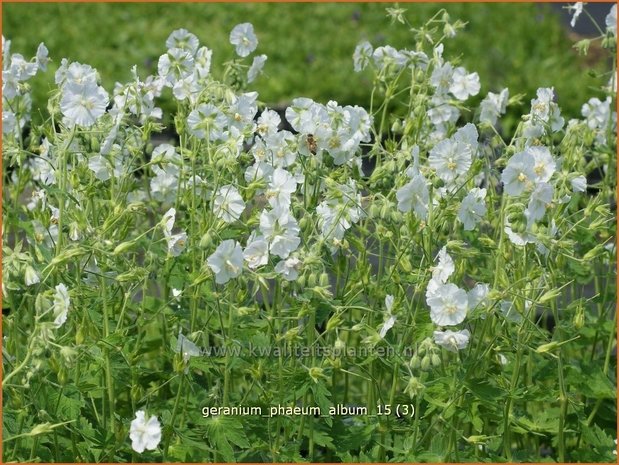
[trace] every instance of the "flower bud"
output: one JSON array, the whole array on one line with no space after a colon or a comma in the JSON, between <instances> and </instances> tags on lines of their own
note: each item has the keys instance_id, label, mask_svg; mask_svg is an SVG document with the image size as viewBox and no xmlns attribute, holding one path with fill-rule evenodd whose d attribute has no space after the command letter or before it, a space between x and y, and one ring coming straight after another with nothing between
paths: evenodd
<instances>
[{"instance_id":1,"label":"flower bud","mask_svg":"<svg viewBox=\"0 0 619 465\"><path fill-rule=\"evenodd\" d=\"M404 391L404 393L408 394L410 397L412 399L423 391L424 386L415 376L411 376Z\"/></svg>"},{"instance_id":2,"label":"flower bud","mask_svg":"<svg viewBox=\"0 0 619 465\"><path fill-rule=\"evenodd\" d=\"M325 378L324 372L322 368L318 367L313 367L309 369L309 375L316 384L320 379L321 378Z\"/></svg>"},{"instance_id":3,"label":"flower bud","mask_svg":"<svg viewBox=\"0 0 619 465\"><path fill-rule=\"evenodd\" d=\"M424 371L429 371L429 370L431 367L432 362L431 357L430 355L425 355L421 360L421 370Z\"/></svg>"}]
</instances>

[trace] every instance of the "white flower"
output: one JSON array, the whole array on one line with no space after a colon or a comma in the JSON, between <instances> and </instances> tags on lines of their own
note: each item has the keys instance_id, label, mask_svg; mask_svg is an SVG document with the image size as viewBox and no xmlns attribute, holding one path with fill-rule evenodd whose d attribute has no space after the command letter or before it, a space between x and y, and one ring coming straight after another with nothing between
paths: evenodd
<instances>
[{"instance_id":1,"label":"white flower","mask_svg":"<svg viewBox=\"0 0 619 465\"><path fill-rule=\"evenodd\" d=\"M186 245L187 239L187 234L184 232L178 234L170 235L167 239L167 243L168 251L171 255L175 257L180 255L184 249Z\"/></svg>"},{"instance_id":2,"label":"white flower","mask_svg":"<svg viewBox=\"0 0 619 465\"><path fill-rule=\"evenodd\" d=\"M432 279L442 284L446 283L449 277L453 274L455 270L455 266L453 260L447 252L445 245L439 252L437 256L438 264L433 268L432 273Z\"/></svg>"},{"instance_id":3,"label":"white flower","mask_svg":"<svg viewBox=\"0 0 619 465\"><path fill-rule=\"evenodd\" d=\"M470 147L460 141L452 139L448 139L440 142L431 150L428 159L429 164L436 172L437 176L448 184L453 182L458 176L467 172L471 166L472 162L472 155Z\"/></svg>"},{"instance_id":4,"label":"white flower","mask_svg":"<svg viewBox=\"0 0 619 465\"><path fill-rule=\"evenodd\" d=\"M233 185L225 185L218 190L214 198L214 213L226 223L232 223L240 218L244 210L246 205L238 191Z\"/></svg>"},{"instance_id":5,"label":"white flower","mask_svg":"<svg viewBox=\"0 0 619 465\"><path fill-rule=\"evenodd\" d=\"M168 50L165 54L161 55L158 62L158 73L166 86L171 87L178 81L191 75L194 70L194 58L190 52L177 48L173 48Z\"/></svg>"},{"instance_id":6,"label":"white flower","mask_svg":"<svg viewBox=\"0 0 619 465\"><path fill-rule=\"evenodd\" d=\"M130 431L130 438L132 441L132 447L135 452L142 453L146 449L151 450L155 450L161 439L161 426L156 416L152 415L147 422L144 410L139 410L136 414L136 418L131 422Z\"/></svg>"},{"instance_id":7,"label":"white flower","mask_svg":"<svg viewBox=\"0 0 619 465\"><path fill-rule=\"evenodd\" d=\"M585 176L581 175L572 179L571 182L572 191L575 193L580 192L585 192L587 188L587 181Z\"/></svg>"},{"instance_id":8,"label":"white flower","mask_svg":"<svg viewBox=\"0 0 619 465\"><path fill-rule=\"evenodd\" d=\"M199 79L203 79L209 74L211 66L212 55L212 51L206 47L200 47L197 52L195 58L195 66L194 71Z\"/></svg>"},{"instance_id":9,"label":"white flower","mask_svg":"<svg viewBox=\"0 0 619 465\"><path fill-rule=\"evenodd\" d=\"M263 137L272 134L276 133L281 122L281 118L278 113L270 109L265 109L260 115L257 120L257 125L256 130L259 135Z\"/></svg>"},{"instance_id":10,"label":"white flower","mask_svg":"<svg viewBox=\"0 0 619 465\"><path fill-rule=\"evenodd\" d=\"M269 242L269 248L270 252L282 258L287 258L291 253L297 249L300 243L299 233L300 229L298 224L291 212L283 208L276 208L269 211L264 210L260 216L260 231Z\"/></svg>"},{"instance_id":11,"label":"white flower","mask_svg":"<svg viewBox=\"0 0 619 465\"><path fill-rule=\"evenodd\" d=\"M413 176L412 180L401 188L396 193L396 197L398 201L398 209L403 212L410 212L412 209L421 220L425 220L427 216L429 201L429 191L426 180L423 175L419 174Z\"/></svg>"},{"instance_id":12,"label":"white flower","mask_svg":"<svg viewBox=\"0 0 619 465\"><path fill-rule=\"evenodd\" d=\"M547 207L552 201L554 190L552 185L543 182L538 184L532 193L527 207L524 212L525 216L527 219L527 226L531 227L533 223L543 218Z\"/></svg>"},{"instance_id":13,"label":"white flower","mask_svg":"<svg viewBox=\"0 0 619 465\"><path fill-rule=\"evenodd\" d=\"M440 326L451 326L459 324L465 319L468 308L468 298L466 292L453 284L440 284L432 294L427 299L427 303L430 307L431 311L430 316L433 323Z\"/></svg>"},{"instance_id":14,"label":"white flower","mask_svg":"<svg viewBox=\"0 0 619 465\"><path fill-rule=\"evenodd\" d=\"M501 180L504 185L505 193L512 196L516 196L521 194L526 190L531 188L536 178L535 165L535 161L531 153L527 149L523 152L520 152L511 157L501 175Z\"/></svg>"},{"instance_id":15,"label":"white flower","mask_svg":"<svg viewBox=\"0 0 619 465\"><path fill-rule=\"evenodd\" d=\"M231 32L229 37L230 43L236 47L236 53L241 57L246 57L257 48L258 42L256 35L254 33L253 25L250 23L242 23L234 27Z\"/></svg>"},{"instance_id":16,"label":"white flower","mask_svg":"<svg viewBox=\"0 0 619 465\"><path fill-rule=\"evenodd\" d=\"M35 270L31 265L27 265L25 271L24 275L24 279L26 286L30 286L36 284L40 282L40 278L38 274Z\"/></svg>"},{"instance_id":17,"label":"white flower","mask_svg":"<svg viewBox=\"0 0 619 465\"><path fill-rule=\"evenodd\" d=\"M174 49L174 48L187 51L192 55L194 55L198 49L199 43L197 36L196 36L185 29L179 29L172 32L169 36L166 41L166 47L169 49Z\"/></svg>"},{"instance_id":18,"label":"white flower","mask_svg":"<svg viewBox=\"0 0 619 465\"><path fill-rule=\"evenodd\" d=\"M268 185L266 193L266 196L270 205L274 208L280 207L285 208L289 208L291 201L291 195L296 191L297 185L295 178L287 170L280 168L276 168L273 173L271 180Z\"/></svg>"},{"instance_id":19,"label":"white flower","mask_svg":"<svg viewBox=\"0 0 619 465\"><path fill-rule=\"evenodd\" d=\"M436 344L452 352L456 352L467 347L470 339L470 333L467 329L455 332L450 330L442 331L434 331L433 336Z\"/></svg>"},{"instance_id":20,"label":"white flower","mask_svg":"<svg viewBox=\"0 0 619 465\"><path fill-rule=\"evenodd\" d=\"M537 98L531 100L531 115L533 119L533 124L540 122L548 124L553 132L559 131L564 126L564 120L561 116L559 107L554 101L554 88L539 88L537 91Z\"/></svg>"},{"instance_id":21,"label":"white flower","mask_svg":"<svg viewBox=\"0 0 619 465\"><path fill-rule=\"evenodd\" d=\"M183 362L187 363L192 356L200 356L201 352L197 345L189 339L179 332L177 343L175 347L175 352L182 354Z\"/></svg>"},{"instance_id":22,"label":"white flower","mask_svg":"<svg viewBox=\"0 0 619 465\"><path fill-rule=\"evenodd\" d=\"M475 287L468 292L468 305L471 310L479 306L482 306L486 304L487 298L489 291L489 285L484 283L478 283Z\"/></svg>"},{"instance_id":23,"label":"white flower","mask_svg":"<svg viewBox=\"0 0 619 465\"><path fill-rule=\"evenodd\" d=\"M470 96L474 96L478 94L480 90L480 83L479 76L476 72L468 74L466 70L462 67L458 67L453 72L451 85L449 87L449 91L459 100L464 101Z\"/></svg>"},{"instance_id":24,"label":"white flower","mask_svg":"<svg viewBox=\"0 0 619 465\"><path fill-rule=\"evenodd\" d=\"M573 15L570 22L571 27L574 28L579 16L580 16L583 11L583 7L584 3L582 2L577 2L572 5L567 6L568 10L573 10L572 16Z\"/></svg>"},{"instance_id":25,"label":"white flower","mask_svg":"<svg viewBox=\"0 0 619 465\"><path fill-rule=\"evenodd\" d=\"M607 28L607 31L616 36L617 34L617 6L616 4L612 6L610 11L608 15L607 15L605 19L605 23Z\"/></svg>"},{"instance_id":26,"label":"white flower","mask_svg":"<svg viewBox=\"0 0 619 465\"><path fill-rule=\"evenodd\" d=\"M380 329L379 334L381 338L384 338L386 334L394 325L397 319L397 317L392 314L392 310L394 301L394 295L387 295L385 298L385 305L386 309L385 316L385 320Z\"/></svg>"},{"instance_id":27,"label":"white flower","mask_svg":"<svg viewBox=\"0 0 619 465\"><path fill-rule=\"evenodd\" d=\"M156 165L151 168L155 174L155 177L151 178L150 184L151 194L157 200L164 202L173 202L175 198L178 187L178 182L179 170L176 166L168 164L163 169Z\"/></svg>"},{"instance_id":28,"label":"white flower","mask_svg":"<svg viewBox=\"0 0 619 465\"><path fill-rule=\"evenodd\" d=\"M388 46L382 46L375 49L372 56L376 66L380 70L393 67L395 72L405 66L408 60L407 56L402 53L391 46L387 45Z\"/></svg>"},{"instance_id":29,"label":"white flower","mask_svg":"<svg viewBox=\"0 0 619 465\"><path fill-rule=\"evenodd\" d=\"M263 54L254 57L251 65L248 71L247 76L247 82L252 83L262 72L264 65L267 60L267 56Z\"/></svg>"},{"instance_id":30,"label":"white flower","mask_svg":"<svg viewBox=\"0 0 619 465\"><path fill-rule=\"evenodd\" d=\"M109 100L108 94L102 87L90 82L84 85L69 83L63 87L62 98L60 104L61 110L67 123L71 127L75 125L90 127L105 113Z\"/></svg>"},{"instance_id":31,"label":"white flower","mask_svg":"<svg viewBox=\"0 0 619 465\"><path fill-rule=\"evenodd\" d=\"M299 270L302 264L302 262L296 257L290 257L277 263L274 269L278 273L284 277L287 281L293 281L297 279L299 275Z\"/></svg>"},{"instance_id":32,"label":"white flower","mask_svg":"<svg viewBox=\"0 0 619 465\"><path fill-rule=\"evenodd\" d=\"M48 55L48 50L44 43L40 43L37 49L36 56L36 63L38 67L41 71L46 71L49 60Z\"/></svg>"},{"instance_id":33,"label":"white flower","mask_svg":"<svg viewBox=\"0 0 619 465\"><path fill-rule=\"evenodd\" d=\"M359 72L366 68L370 62L372 58L373 52L373 48L371 44L367 41L363 41L356 46L353 56L354 71Z\"/></svg>"},{"instance_id":34,"label":"white flower","mask_svg":"<svg viewBox=\"0 0 619 465\"><path fill-rule=\"evenodd\" d=\"M172 230L174 226L175 220L176 212L175 208L170 208L163 216L161 222L163 226L164 230L164 235L169 237L172 233Z\"/></svg>"},{"instance_id":35,"label":"white flower","mask_svg":"<svg viewBox=\"0 0 619 465\"><path fill-rule=\"evenodd\" d=\"M549 181L556 169L556 163L548 148L543 146L532 146L527 149L527 153L532 156L534 161L535 183L545 183Z\"/></svg>"},{"instance_id":36,"label":"white flower","mask_svg":"<svg viewBox=\"0 0 619 465\"><path fill-rule=\"evenodd\" d=\"M592 129L601 129L605 130L611 118L611 105L612 101L611 97L607 97L607 99L603 102L596 98L591 98L587 103L583 104L581 111L582 115L587 118L587 125Z\"/></svg>"},{"instance_id":37,"label":"white flower","mask_svg":"<svg viewBox=\"0 0 619 465\"><path fill-rule=\"evenodd\" d=\"M244 259L247 261L249 268L254 269L259 267L268 263L269 255L269 244L262 235L257 237L250 237L246 247L243 252Z\"/></svg>"},{"instance_id":38,"label":"white flower","mask_svg":"<svg viewBox=\"0 0 619 465\"><path fill-rule=\"evenodd\" d=\"M187 123L191 134L200 139L204 139L208 138L212 141L223 138L223 131L228 119L225 116L217 107L212 104L206 104L202 103L187 116Z\"/></svg>"},{"instance_id":39,"label":"white flower","mask_svg":"<svg viewBox=\"0 0 619 465\"><path fill-rule=\"evenodd\" d=\"M473 230L475 226L484 216L487 210L485 202L486 193L486 189L472 188L462 201L458 213L458 219L464 224L464 230Z\"/></svg>"},{"instance_id":40,"label":"white flower","mask_svg":"<svg viewBox=\"0 0 619 465\"><path fill-rule=\"evenodd\" d=\"M61 327L67 320L68 312L70 305L70 299L67 287L61 283L55 287L56 292L55 293L53 303L53 314L55 318L54 322L54 326L57 328Z\"/></svg>"},{"instance_id":41,"label":"white flower","mask_svg":"<svg viewBox=\"0 0 619 465\"><path fill-rule=\"evenodd\" d=\"M243 255L242 248L238 242L231 239L223 241L216 250L207 260L208 265L215 274L215 280L217 284L223 284L234 278L238 277L242 273L243 261Z\"/></svg>"},{"instance_id":42,"label":"white flower","mask_svg":"<svg viewBox=\"0 0 619 465\"><path fill-rule=\"evenodd\" d=\"M498 120L499 116L505 113L509 96L509 92L507 88L505 88L498 94L489 92L480 105L481 112L480 115L480 121L494 126Z\"/></svg>"}]
</instances>

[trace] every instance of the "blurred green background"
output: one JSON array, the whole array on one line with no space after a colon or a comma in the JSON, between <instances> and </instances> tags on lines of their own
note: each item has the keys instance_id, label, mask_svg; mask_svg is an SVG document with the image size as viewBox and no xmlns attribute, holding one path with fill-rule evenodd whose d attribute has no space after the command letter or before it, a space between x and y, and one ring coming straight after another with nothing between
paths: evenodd
<instances>
[{"instance_id":1,"label":"blurred green background","mask_svg":"<svg viewBox=\"0 0 619 465\"><path fill-rule=\"evenodd\" d=\"M305 96L324 102L332 98L342 104L368 105L371 86L370 72L355 74L352 69L352 53L357 42L367 38L374 46L388 44L398 47L414 48L412 33L402 24L391 25L384 10L391 4L361 3L330 4L208 3L106 3L86 4L64 3L3 3L3 35L12 41L12 50L29 58L34 55L38 42L45 41L53 61L47 74L34 80L35 113L45 114L45 96L54 87L53 74L62 57L89 64L98 69L107 90L111 91L115 82L129 79L131 66L136 64L142 77L155 72L158 58L165 50L165 40L173 29L185 28L196 34L203 44L214 50L212 70L216 76L221 73L221 63L233 57L233 48L228 41L229 30L240 22L252 22L260 43L256 52L268 55L265 72L251 87L260 92L261 100L273 105L284 105L294 97ZM464 67L481 75L482 94L508 86L511 94L525 93L525 109L539 86L554 86L564 114L569 117L579 115L581 105L608 81L608 76L592 76L589 70L592 64L600 69L600 60L579 56L573 48L574 39L560 21L560 12L546 4L499 3L483 4L400 4L413 26L420 26L443 6L454 20L459 19L468 22L466 29L445 43L447 58L461 57Z\"/></svg>"}]
</instances>

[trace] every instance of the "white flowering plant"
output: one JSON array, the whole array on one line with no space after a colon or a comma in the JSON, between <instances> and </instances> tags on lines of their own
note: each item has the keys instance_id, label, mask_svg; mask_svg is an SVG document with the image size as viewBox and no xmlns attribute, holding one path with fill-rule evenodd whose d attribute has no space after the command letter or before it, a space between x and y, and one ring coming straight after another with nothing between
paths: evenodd
<instances>
[{"instance_id":1,"label":"white flowering plant","mask_svg":"<svg viewBox=\"0 0 619 465\"><path fill-rule=\"evenodd\" d=\"M104 90L95 68L63 59L55 74L56 87L49 96L47 121L31 124L30 78L47 69L48 51L42 43L31 61L14 52L3 38L3 460L11 461L76 462L264 462L417 462L504 461L615 462L616 439L616 65L607 71L580 114L568 120L552 87L540 87L514 133L507 133L500 122L509 107L526 100L511 89L484 89L478 74L448 58L449 42L464 25L442 10L421 27L409 25L403 8L393 7L387 14L412 30L410 50L361 42L353 53L352 68L374 79L370 108L296 98L282 112L269 108L247 86L260 77L268 57L259 54L258 34L250 23L236 25L229 36L233 57L217 79L211 69L212 51L184 28L171 32L154 76L142 78L134 67L132 80ZM616 55L616 5L596 41ZM164 92L173 95L177 107L166 129L158 100Z\"/></svg>"}]
</instances>

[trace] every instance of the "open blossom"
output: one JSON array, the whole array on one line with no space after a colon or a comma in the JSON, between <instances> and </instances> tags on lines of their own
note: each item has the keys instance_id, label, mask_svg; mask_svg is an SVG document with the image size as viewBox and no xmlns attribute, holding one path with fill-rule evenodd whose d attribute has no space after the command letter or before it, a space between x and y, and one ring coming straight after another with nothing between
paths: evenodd
<instances>
[{"instance_id":1,"label":"open blossom","mask_svg":"<svg viewBox=\"0 0 619 465\"><path fill-rule=\"evenodd\" d=\"M24 279L26 286L30 286L36 284L40 282L40 278L38 274L34 268L30 265L27 265L25 271L24 275Z\"/></svg>"},{"instance_id":2,"label":"open blossom","mask_svg":"<svg viewBox=\"0 0 619 465\"><path fill-rule=\"evenodd\" d=\"M109 100L108 94L102 87L90 82L83 85L71 83L63 87L62 96L60 104L61 110L67 123L71 127L75 125L86 127L90 127L105 113Z\"/></svg>"},{"instance_id":3,"label":"open blossom","mask_svg":"<svg viewBox=\"0 0 619 465\"><path fill-rule=\"evenodd\" d=\"M534 126L539 123L549 125L552 132L560 131L564 124L564 120L561 116L560 108L554 101L555 97L554 88L550 88L541 88L537 89L537 98L531 100L531 114L533 127Z\"/></svg>"},{"instance_id":4,"label":"open blossom","mask_svg":"<svg viewBox=\"0 0 619 465\"><path fill-rule=\"evenodd\" d=\"M459 100L465 101L470 96L474 96L478 94L480 90L480 82L478 73L469 73L462 67L458 67L453 71L451 84L449 87L449 91Z\"/></svg>"},{"instance_id":5,"label":"open blossom","mask_svg":"<svg viewBox=\"0 0 619 465\"><path fill-rule=\"evenodd\" d=\"M280 168L274 170L266 191L266 196L270 205L274 208L280 207L287 208L291 205L291 195L296 191L297 183L294 177L287 170Z\"/></svg>"},{"instance_id":6,"label":"open blossom","mask_svg":"<svg viewBox=\"0 0 619 465\"><path fill-rule=\"evenodd\" d=\"M412 209L421 220L425 220L427 217L429 201L429 189L425 178L421 173L414 175L411 181L399 189L396 193L396 197L398 201L398 210L405 212L410 212Z\"/></svg>"},{"instance_id":7,"label":"open blossom","mask_svg":"<svg viewBox=\"0 0 619 465\"><path fill-rule=\"evenodd\" d=\"M448 139L440 142L431 150L428 160L431 167L435 170L438 177L447 183L451 183L459 176L467 172L471 166L472 162L472 155L470 147L460 141L452 139Z\"/></svg>"},{"instance_id":8,"label":"open blossom","mask_svg":"<svg viewBox=\"0 0 619 465\"><path fill-rule=\"evenodd\" d=\"M177 234L171 235L167 237L167 243L168 251L171 255L175 257L180 255L186 246L187 240L187 234L184 232L182 232Z\"/></svg>"},{"instance_id":9,"label":"open blossom","mask_svg":"<svg viewBox=\"0 0 619 465\"><path fill-rule=\"evenodd\" d=\"M258 44L258 41L251 23L243 23L235 26L232 30L229 37L230 43L235 46L237 54L241 57L246 57L256 49Z\"/></svg>"},{"instance_id":10,"label":"open blossom","mask_svg":"<svg viewBox=\"0 0 619 465\"><path fill-rule=\"evenodd\" d=\"M254 269L259 267L268 263L269 255L269 242L262 236L257 236L252 233L246 247L243 252L244 259L246 260L250 269Z\"/></svg>"},{"instance_id":11,"label":"open blossom","mask_svg":"<svg viewBox=\"0 0 619 465\"><path fill-rule=\"evenodd\" d=\"M585 192L587 188L587 181L585 176L580 175L574 178L570 181L571 183L572 190L574 193L581 192Z\"/></svg>"},{"instance_id":12,"label":"open blossom","mask_svg":"<svg viewBox=\"0 0 619 465\"><path fill-rule=\"evenodd\" d=\"M132 447L135 452L142 453L146 449L155 451L161 439L161 426L156 416L151 416L147 421L145 412L143 410L139 410L136 414L136 418L131 423L129 436L132 442Z\"/></svg>"},{"instance_id":13,"label":"open blossom","mask_svg":"<svg viewBox=\"0 0 619 465\"><path fill-rule=\"evenodd\" d=\"M161 55L158 62L158 74L165 84L166 86L171 87L178 81L188 77L194 72L194 58L192 54L185 50L177 48L173 48L168 50L165 54Z\"/></svg>"},{"instance_id":14,"label":"open blossom","mask_svg":"<svg viewBox=\"0 0 619 465\"><path fill-rule=\"evenodd\" d=\"M57 328L61 327L67 320L68 312L70 305L70 299L67 287L61 283L55 287L56 292L55 293L53 303L53 314L55 318L54 322L54 326Z\"/></svg>"},{"instance_id":15,"label":"open blossom","mask_svg":"<svg viewBox=\"0 0 619 465\"><path fill-rule=\"evenodd\" d=\"M463 200L458 211L458 219L464 224L464 230L473 230L477 224L485 215L487 210L485 202L486 193L486 189L472 188Z\"/></svg>"},{"instance_id":16,"label":"open blossom","mask_svg":"<svg viewBox=\"0 0 619 465\"><path fill-rule=\"evenodd\" d=\"M511 157L501 175L501 180L504 185L505 194L516 196L531 188L536 179L535 166L535 161L532 155L528 151L524 151L518 153Z\"/></svg>"},{"instance_id":17,"label":"open blossom","mask_svg":"<svg viewBox=\"0 0 619 465\"><path fill-rule=\"evenodd\" d=\"M231 185L227 185L221 187L217 192L214 198L213 204L214 202L213 211L217 216L227 223L231 223L239 219L245 208L245 202L235 187Z\"/></svg>"},{"instance_id":18,"label":"open blossom","mask_svg":"<svg viewBox=\"0 0 619 465\"><path fill-rule=\"evenodd\" d=\"M168 37L166 41L166 47L169 49L178 49L188 51L191 55L195 54L199 46L199 39L194 34L190 32L185 29L181 28L172 32Z\"/></svg>"},{"instance_id":19,"label":"open blossom","mask_svg":"<svg viewBox=\"0 0 619 465\"><path fill-rule=\"evenodd\" d=\"M431 295L427 297L427 303L431 308L430 316L433 323L440 326L451 326L459 324L465 319L468 308L468 297L466 292L454 284L439 284Z\"/></svg>"},{"instance_id":20,"label":"open blossom","mask_svg":"<svg viewBox=\"0 0 619 465\"><path fill-rule=\"evenodd\" d=\"M191 134L200 139L208 139L212 141L217 140L222 138L227 119L223 113L213 104L203 104L199 105L196 109L192 110L187 119L187 123Z\"/></svg>"},{"instance_id":21,"label":"open blossom","mask_svg":"<svg viewBox=\"0 0 619 465\"><path fill-rule=\"evenodd\" d=\"M436 344L452 352L456 352L467 347L470 339L470 333L467 329L455 332L450 330L442 331L434 331L433 336Z\"/></svg>"},{"instance_id":22,"label":"open blossom","mask_svg":"<svg viewBox=\"0 0 619 465\"><path fill-rule=\"evenodd\" d=\"M242 248L238 242L231 239L223 241L216 250L207 260L207 264L215 274L215 280L217 284L224 284L230 280L237 277L242 273L243 265L243 253Z\"/></svg>"}]
</instances>

